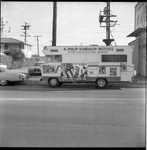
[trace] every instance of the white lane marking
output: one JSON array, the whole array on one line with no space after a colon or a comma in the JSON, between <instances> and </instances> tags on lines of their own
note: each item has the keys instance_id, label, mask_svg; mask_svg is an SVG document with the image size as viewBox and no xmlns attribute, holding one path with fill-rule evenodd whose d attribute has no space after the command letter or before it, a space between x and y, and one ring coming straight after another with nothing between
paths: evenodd
<instances>
[{"instance_id":1,"label":"white lane marking","mask_svg":"<svg viewBox=\"0 0 147 150\"><path fill-rule=\"evenodd\" d=\"M116 91L128 91L128 90L129 89L129 91L141 91L145 91L145 88L124 88L120 88L120 90L118 89L112 89L114 88L110 89L109 88L103 89L87 88L73 88L75 87L71 88L66 87L68 88L51 88L41 87L42 89L41 91L47 92L45 91L52 92L88 92L86 91L93 92L102 92L106 91L104 92L113 91L111 90ZM36 89L40 89L40 87L31 87L30 89L30 85L29 87L19 87L19 89L29 89L27 90L31 89L33 90ZM14 89L15 90L8 89L10 90L7 90L7 92L10 91L18 91ZM6 90L0 89L0 92L2 92L6 91ZM25 92L30 92L28 91L22 91ZM39 91L35 91L33 92L37 92Z\"/></svg>"},{"instance_id":2,"label":"white lane marking","mask_svg":"<svg viewBox=\"0 0 147 150\"><path fill-rule=\"evenodd\" d=\"M120 102L128 102L132 101L133 103L133 101L141 103L145 103L145 100L144 99L140 99L140 100L132 98L126 99L121 98L119 99L106 98L108 99L104 98L0 98L0 101L35 101L33 102L37 101L41 101L39 102L43 101L44 103L44 101L53 102L77 102L75 103L80 102L90 102L88 103L95 102L93 103L98 102L102 102L106 101L111 102L111 101Z\"/></svg>"}]
</instances>

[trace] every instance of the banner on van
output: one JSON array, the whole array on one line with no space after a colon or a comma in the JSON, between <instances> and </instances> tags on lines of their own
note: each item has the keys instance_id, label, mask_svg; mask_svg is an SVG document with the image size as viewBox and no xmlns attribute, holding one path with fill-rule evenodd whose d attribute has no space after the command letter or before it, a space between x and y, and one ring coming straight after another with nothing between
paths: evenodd
<instances>
[{"instance_id":1,"label":"banner on van","mask_svg":"<svg viewBox=\"0 0 147 150\"><path fill-rule=\"evenodd\" d=\"M87 64L82 64L76 63L78 64L68 63L64 63L62 64L61 65L61 71L62 69L61 74L62 81L63 80L67 80L71 79L76 80L83 80L85 79L86 81L87 75Z\"/></svg>"},{"instance_id":2,"label":"banner on van","mask_svg":"<svg viewBox=\"0 0 147 150\"><path fill-rule=\"evenodd\" d=\"M64 52L73 53L108 53L109 51L113 51L113 47L64 47L63 50Z\"/></svg>"}]
</instances>

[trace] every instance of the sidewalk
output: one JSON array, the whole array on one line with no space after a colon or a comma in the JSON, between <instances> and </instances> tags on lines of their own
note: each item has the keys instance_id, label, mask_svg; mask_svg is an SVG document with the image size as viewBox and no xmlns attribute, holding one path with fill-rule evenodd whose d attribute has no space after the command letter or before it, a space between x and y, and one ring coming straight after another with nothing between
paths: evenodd
<instances>
[{"instance_id":1,"label":"sidewalk","mask_svg":"<svg viewBox=\"0 0 147 150\"><path fill-rule=\"evenodd\" d=\"M138 75L134 77L135 82L146 82L146 80L147 78L143 76L139 75Z\"/></svg>"},{"instance_id":2,"label":"sidewalk","mask_svg":"<svg viewBox=\"0 0 147 150\"><path fill-rule=\"evenodd\" d=\"M140 76L142 75L138 75L134 77L134 81L130 83L129 82L127 83L128 82L124 83L126 82L118 83L114 83L111 85L118 86L126 88L146 88L147 86L146 77Z\"/></svg>"}]
</instances>

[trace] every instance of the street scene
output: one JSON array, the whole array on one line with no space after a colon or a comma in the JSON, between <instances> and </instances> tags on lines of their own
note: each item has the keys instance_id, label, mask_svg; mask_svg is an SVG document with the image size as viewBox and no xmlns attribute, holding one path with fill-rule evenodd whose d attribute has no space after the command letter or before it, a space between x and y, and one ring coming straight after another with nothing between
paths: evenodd
<instances>
[{"instance_id":1,"label":"street scene","mask_svg":"<svg viewBox=\"0 0 147 150\"><path fill-rule=\"evenodd\" d=\"M121 147L146 148L146 142L146 59L146 10L147 4L144 2L121 2L117 3L113 2L29 2L29 6L27 2L6 2L2 1L1 33L0 54L0 147ZM130 13L130 17L124 17L124 8ZM40 9L43 12L36 12ZM121 11L117 11L119 6ZM16 17L16 13L21 15ZM16 20L15 24L12 20Z\"/></svg>"}]
</instances>

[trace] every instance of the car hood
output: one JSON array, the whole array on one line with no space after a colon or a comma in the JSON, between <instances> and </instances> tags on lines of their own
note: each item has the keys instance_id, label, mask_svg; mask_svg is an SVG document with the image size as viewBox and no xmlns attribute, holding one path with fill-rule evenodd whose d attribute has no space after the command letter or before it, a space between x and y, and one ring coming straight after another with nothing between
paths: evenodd
<instances>
[{"instance_id":1,"label":"car hood","mask_svg":"<svg viewBox=\"0 0 147 150\"><path fill-rule=\"evenodd\" d=\"M30 66L32 67L28 67L28 69L37 68L41 68L41 66Z\"/></svg>"},{"instance_id":2,"label":"car hood","mask_svg":"<svg viewBox=\"0 0 147 150\"><path fill-rule=\"evenodd\" d=\"M17 71L12 69L13 70L6 70L7 73L16 74L23 75L24 76L25 75L26 76L24 73L18 72Z\"/></svg>"}]
</instances>

